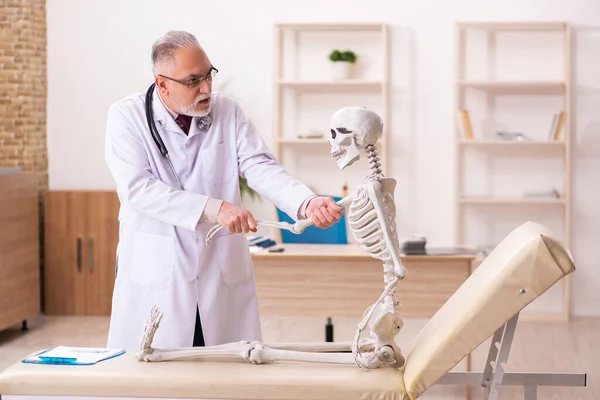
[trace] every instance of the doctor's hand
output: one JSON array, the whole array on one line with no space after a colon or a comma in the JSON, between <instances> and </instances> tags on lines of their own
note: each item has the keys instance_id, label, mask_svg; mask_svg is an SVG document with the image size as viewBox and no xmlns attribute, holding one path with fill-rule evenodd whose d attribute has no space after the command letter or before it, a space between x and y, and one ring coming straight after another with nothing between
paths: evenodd
<instances>
[{"instance_id":1,"label":"doctor's hand","mask_svg":"<svg viewBox=\"0 0 600 400\"><path fill-rule=\"evenodd\" d=\"M227 202L223 202L220 208L216 219L219 224L228 228L231 233L240 233L257 232L257 224L251 212L248 210Z\"/></svg>"},{"instance_id":2,"label":"doctor's hand","mask_svg":"<svg viewBox=\"0 0 600 400\"><path fill-rule=\"evenodd\" d=\"M315 226L323 229L330 227L340 220L343 214L343 208L336 203L331 197L317 197L310 200L306 208L306 217L311 218Z\"/></svg>"}]
</instances>

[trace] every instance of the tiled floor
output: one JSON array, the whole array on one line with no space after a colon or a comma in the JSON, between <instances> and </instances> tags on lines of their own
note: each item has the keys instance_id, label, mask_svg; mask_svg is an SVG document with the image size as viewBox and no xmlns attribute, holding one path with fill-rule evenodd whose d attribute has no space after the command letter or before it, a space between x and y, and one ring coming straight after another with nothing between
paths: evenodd
<instances>
[{"instance_id":1,"label":"tiled floor","mask_svg":"<svg viewBox=\"0 0 600 400\"><path fill-rule=\"evenodd\" d=\"M600 399L600 317L591 319L575 319L568 323L519 322L507 367L507 371L542 372L588 372L588 388L539 388L538 395L540 400L596 400ZM0 371L25 356L40 349L59 345L82 346L105 346L108 326L108 319L104 317L40 317L29 322L29 331L21 332L18 327L0 333ZM324 320L319 319L279 318L263 318L264 341L324 341ZM405 320L405 326L397 340L406 353L416 333L425 325L426 320ZM438 385L425 394L421 399L464 399L464 389L453 389ZM352 340L357 321L348 319L335 319L335 340ZM473 352L473 370L481 370L487 354L489 341ZM520 399L521 390L514 388L502 389L500 399ZM24 399L15 397L3 396L3 400L8 399ZM478 393L473 391L472 399L479 398ZM461 364L457 369L462 370L465 364Z\"/></svg>"}]
</instances>

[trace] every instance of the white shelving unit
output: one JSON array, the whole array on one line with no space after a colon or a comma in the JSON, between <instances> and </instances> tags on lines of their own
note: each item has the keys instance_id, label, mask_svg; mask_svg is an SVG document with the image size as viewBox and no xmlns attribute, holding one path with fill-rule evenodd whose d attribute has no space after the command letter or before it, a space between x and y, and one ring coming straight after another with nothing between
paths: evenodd
<instances>
[{"instance_id":1,"label":"white shelving unit","mask_svg":"<svg viewBox=\"0 0 600 400\"><path fill-rule=\"evenodd\" d=\"M390 56L388 27L384 24L372 23L281 23L274 25L273 72L273 150L279 161L296 177L317 191L327 191L327 195L341 195L342 181L347 182L350 191L369 171L364 155L357 164L341 172L331 156L328 142L330 117L337 109L347 106L365 106L379 113L384 120L384 133L378 147L383 170L387 172L387 140L390 117L389 104ZM341 80L334 79L329 54L333 49L354 51L357 56L355 67L356 74L349 79ZM312 131L318 131L323 135L319 138L305 138ZM337 186L327 185L327 181L336 182Z\"/></svg>"},{"instance_id":2,"label":"white shelving unit","mask_svg":"<svg viewBox=\"0 0 600 400\"><path fill-rule=\"evenodd\" d=\"M559 22L469 22L456 24L455 119L456 156L455 205L455 240L457 245L493 246L518 224L530 219L549 225L570 247L571 225L571 99L570 56L571 31L567 23ZM562 290L562 312L552 313L531 311L528 316L535 319L569 319L570 280L565 278ZM531 140L511 141L495 138L497 131L521 132ZM559 191L559 197L530 197L522 195L525 190L539 191L547 188ZM554 113L564 112L565 118L558 137L554 136L551 128ZM464 115L460 110L466 110L472 129L472 136L465 132ZM470 223L480 225L480 231L476 233ZM478 174L479 183L474 183L473 175ZM520 170L514 167L520 163L525 164ZM496 111L503 106L505 111Z\"/></svg>"}]
</instances>

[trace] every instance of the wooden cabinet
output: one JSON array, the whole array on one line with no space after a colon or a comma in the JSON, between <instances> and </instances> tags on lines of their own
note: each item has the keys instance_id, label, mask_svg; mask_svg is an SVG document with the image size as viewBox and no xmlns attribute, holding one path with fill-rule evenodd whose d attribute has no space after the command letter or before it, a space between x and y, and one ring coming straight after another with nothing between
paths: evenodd
<instances>
[{"instance_id":1,"label":"wooden cabinet","mask_svg":"<svg viewBox=\"0 0 600 400\"><path fill-rule=\"evenodd\" d=\"M119 201L115 191L56 191L47 191L45 202L45 312L49 315L110 315L115 274L116 248L118 241L119 227L118 223Z\"/></svg>"},{"instance_id":2,"label":"wooden cabinet","mask_svg":"<svg viewBox=\"0 0 600 400\"><path fill-rule=\"evenodd\" d=\"M0 175L0 324L0 330L20 323L39 314L41 310L40 287L40 262L39 239L40 224L39 215L39 200L38 177L33 173L13 173L6 175Z\"/></svg>"}]
</instances>

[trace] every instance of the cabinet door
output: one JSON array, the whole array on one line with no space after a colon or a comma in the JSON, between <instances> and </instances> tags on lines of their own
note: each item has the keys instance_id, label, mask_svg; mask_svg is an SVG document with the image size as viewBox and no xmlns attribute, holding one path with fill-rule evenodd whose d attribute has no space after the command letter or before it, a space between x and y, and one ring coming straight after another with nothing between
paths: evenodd
<instances>
[{"instance_id":1,"label":"cabinet door","mask_svg":"<svg viewBox=\"0 0 600 400\"><path fill-rule=\"evenodd\" d=\"M32 173L15 173L17 174L0 175L0 330L18 323L25 319L38 315L40 311L40 275L39 238L38 177Z\"/></svg>"},{"instance_id":2,"label":"cabinet door","mask_svg":"<svg viewBox=\"0 0 600 400\"><path fill-rule=\"evenodd\" d=\"M48 191L45 196L44 229L44 250L45 256L44 269L45 313L49 315L86 315L86 275L83 268L84 258L84 243L86 235L86 197L84 192L68 191Z\"/></svg>"},{"instance_id":3,"label":"cabinet door","mask_svg":"<svg viewBox=\"0 0 600 400\"><path fill-rule=\"evenodd\" d=\"M111 311L113 288L115 279L116 249L118 241L119 231L118 215L120 203L116 192L109 191L87 192L87 235L85 244L86 248L84 252L86 256L84 264L87 276L86 281L86 315L110 315Z\"/></svg>"}]
</instances>

